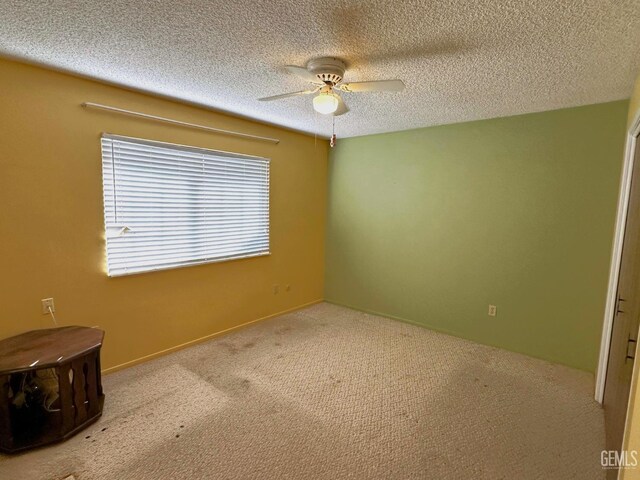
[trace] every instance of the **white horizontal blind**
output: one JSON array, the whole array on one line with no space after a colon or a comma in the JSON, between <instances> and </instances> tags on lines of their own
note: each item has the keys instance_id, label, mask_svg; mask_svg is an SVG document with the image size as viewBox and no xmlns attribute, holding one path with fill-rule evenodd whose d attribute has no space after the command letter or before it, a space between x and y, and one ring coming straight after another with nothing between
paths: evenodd
<instances>
[{"instance_id":1,"label":"white horizontal blind","mask_svg":"<svg viewBox=\"0 0 640 480\"><path fill-rule=\"evenodd\" d=\"M104 208L108 275L114 276L224 260L269 254L269 159L260 158L105 134L102 138L102 153Z\"/></svg>"}]
</instances>

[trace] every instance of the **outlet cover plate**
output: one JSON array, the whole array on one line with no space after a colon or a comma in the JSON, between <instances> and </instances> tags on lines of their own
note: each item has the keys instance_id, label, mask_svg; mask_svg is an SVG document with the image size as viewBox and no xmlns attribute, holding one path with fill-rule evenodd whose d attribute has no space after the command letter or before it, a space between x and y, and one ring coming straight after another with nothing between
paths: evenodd
<instances>
[{"instance_id":1,"label":"outlet cover plate","mask_svg":"<svg viewBox=\"0 0 640 480\"><path fill-rule=\"evenodd\" d=\"M46 315L50 313L49 311L49 307L51 307L51 312L55 312L54 298L47 298L41 300L42 312L43 315Z\"/></svg>"}]
</instances>

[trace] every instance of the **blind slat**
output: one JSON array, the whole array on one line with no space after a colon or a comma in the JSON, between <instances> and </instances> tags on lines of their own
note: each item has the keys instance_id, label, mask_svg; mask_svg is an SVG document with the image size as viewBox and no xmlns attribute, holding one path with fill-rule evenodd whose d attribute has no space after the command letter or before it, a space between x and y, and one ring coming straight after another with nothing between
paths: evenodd
<instances>
[{"instance_id":1,"label":"blind slat","mask_svg":"<svg viewBox=\"0 0 640 480\"><path fill-rule=\"evenodd\" d=\"M129 266L126 268L121 268L113 267L111 276L116 276L169 269L186 266L192 266L223 261L257 257L269 255L270 251L262 251L257 253L250 253L235 255L224 256L213 259L204 259L189 261L182 261L174 263L166 263L162 265L151 266L147 265L141 266Z\"/></svg>"}]
</instances>

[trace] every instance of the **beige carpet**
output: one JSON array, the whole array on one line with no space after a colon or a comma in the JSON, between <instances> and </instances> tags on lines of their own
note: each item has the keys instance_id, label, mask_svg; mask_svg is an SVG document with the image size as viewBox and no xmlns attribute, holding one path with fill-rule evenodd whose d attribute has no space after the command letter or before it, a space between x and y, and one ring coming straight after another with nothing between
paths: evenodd
<instances>
[{"instance_id":1,"label":"beige carpet","mask_svg":"<svg viewBox=\"0 0 640 480\"><path fill-rule=\"evenodd\" d=\"M323 304L266 321L238 332L103 378L107 402L102 420L65 443L13 457L0 456L0 479L60 479L73 474L77 480L180 479L541 479L599 479L604 477L599 461L604 442L603 413L592 397L593 377L589 374L390 320L327 304Z\"/></svg>"}]
</instances>

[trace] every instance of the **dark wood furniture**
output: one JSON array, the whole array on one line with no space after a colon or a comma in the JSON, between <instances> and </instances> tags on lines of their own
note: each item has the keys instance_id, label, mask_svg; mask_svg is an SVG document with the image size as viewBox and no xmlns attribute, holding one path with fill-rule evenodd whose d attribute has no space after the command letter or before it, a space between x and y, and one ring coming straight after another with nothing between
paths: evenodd
<instances>
[{"instance_id":1,"label":"dark wood furniture","mask_svg":"<svg viewBox=\"0 0 640 480\"><path fill-rule=\"evenodd\" d=\"M102 413L104 398L101 382L100 355L104 332L94 328L73 326L32 331L0 341L0 450L9 453L66 439L98 419Z\"/></svg>"}]
</instances>

